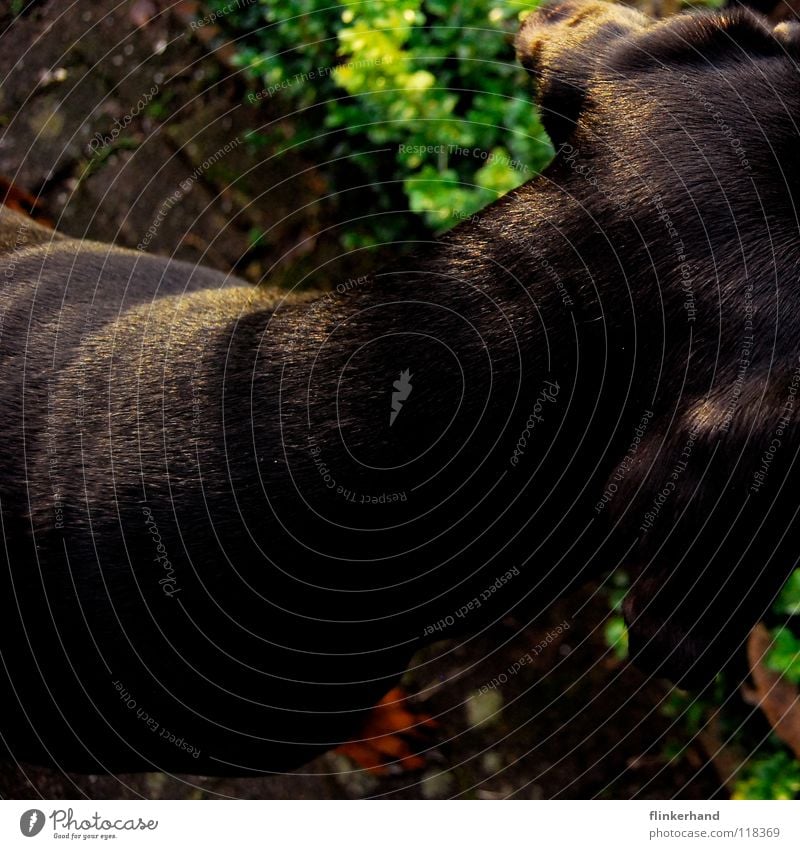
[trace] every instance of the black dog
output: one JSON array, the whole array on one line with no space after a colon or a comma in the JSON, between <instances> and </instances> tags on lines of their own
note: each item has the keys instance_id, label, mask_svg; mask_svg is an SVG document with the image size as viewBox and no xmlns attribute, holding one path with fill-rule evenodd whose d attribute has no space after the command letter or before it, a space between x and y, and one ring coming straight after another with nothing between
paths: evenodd
<instances>
[{"instance_id":1,"label":"black dog","mask_svg":"<svg viewBox=\"0 0 800 849\"><path fill-rule=\"evenodd\" d=\"M708 681L737 649L792 569L798 547L796 451L800 340L797 282L800 93L795 29L770 27L747 11L681 16L659 25L626 8L593 2L552 6L528 18L517 41L520 58L536 80L539 103L559 156L546 174L503 198L411 262L366 279L333 280L330 293L314 299L252 288L208 270L99 244L56 237L10 212L2 213L2 467L0 497L5 544L2 593L3 737L11 756L90 771L148 769L241 774L291 768L350 736L424 643L483 627L508 611L527 618L584 578L623 563L635 579L626 606L633 654L645 669L687 683Z\"/></svg>"}]
</instances>

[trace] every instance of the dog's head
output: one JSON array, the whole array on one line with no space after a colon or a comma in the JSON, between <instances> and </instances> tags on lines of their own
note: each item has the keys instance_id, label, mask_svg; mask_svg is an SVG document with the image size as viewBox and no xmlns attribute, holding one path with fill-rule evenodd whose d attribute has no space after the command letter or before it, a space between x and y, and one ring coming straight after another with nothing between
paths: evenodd
<instances>
[{"instance_id":1,"label":"dog's head","mask_svg":"<svg viewBox=\"0 0 800 849\"><path fill-rule=\"evenodd\" d=\"M800 441L794 406L785 413L800 350L796 276L800 179L800 25L773 25L746 10L681 15L658 23L633 10L603 2L570 0L543 8L527 18L517 38L518 57L534 78L543 121L559 154L550 175L569 209L578 207L590 234L584 238L576 224L569 231L598 295L598 322L603 322L608 350L621 349L605 378L626 384L620 453L607 491L617 493L604 513L628 534L635 581L625 607L633 654L644 668L690 684L708 680L729 658L770 603L794 563L800 539L792 495L799 483L793 465ZM646 435L627 456L634 426L648 407L656 411ZM765 451L770 451L768 484L762 484Z\"/></svg>"},{"instance_id":2,"label":"dog's head","mask_svg":"<svg viewBox=\"0 0 800 849\"><path fill-rule=\"evenodd\" d=\"M638 126L651 130L654 117L670 118L688 128L702 129L704 116L729 136L753 127L751 122L780 97L778 107L795 116L798 100L791 90L797 74L796 60L800 54L800 23L782 23L773 27L765 19L742 8L724 12L684 14L658 22L629 7L593 0L568 0L547 5L527 17L516 39L517 58L533 77L544 123L556 147L574 140L576 131L599 131L604 125L625 140ZM727 123L730 133L720 126Z\"/></svg>"}]
</instances>

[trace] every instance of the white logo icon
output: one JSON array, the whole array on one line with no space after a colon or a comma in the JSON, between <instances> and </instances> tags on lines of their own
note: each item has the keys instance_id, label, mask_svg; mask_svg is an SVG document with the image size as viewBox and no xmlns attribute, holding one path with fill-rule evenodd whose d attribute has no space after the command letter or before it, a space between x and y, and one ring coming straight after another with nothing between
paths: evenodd
<instances>
[{"instance_id":1,"label":"white logo icon","mask_svg":"<svg viewBox=\"0 0 800 849\"><path fill-rule=\"evenodd\" d=\"M392 409L389 424L393 425L396 418L402 408L402 404L407 400L413 388L410 380L411 376L408 369L401 372L398 380L393 383L394 392L392 394Z\"/></svg>"}]
</instances>

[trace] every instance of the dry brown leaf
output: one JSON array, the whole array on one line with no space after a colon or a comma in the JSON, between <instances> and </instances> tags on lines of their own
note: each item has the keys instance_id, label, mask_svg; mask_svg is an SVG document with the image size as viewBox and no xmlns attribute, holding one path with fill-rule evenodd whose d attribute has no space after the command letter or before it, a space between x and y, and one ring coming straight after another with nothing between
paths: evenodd
<instances>
[{"instance_id":1,"label":"dry brown leaf","mask_svg":"<svg viewBox=\"0 0 800 849\"><path fill-rule=\"evenodd\" d=\"M769 630L760 622L751 632L748 642L747 652L754 688L745 691L745 696L748 701L759 706L779 738L791 748L796 758L800 761L800 692L797 687L766 666L763 661L772 646L772 639Z\"/></svg>"}]
</instances>

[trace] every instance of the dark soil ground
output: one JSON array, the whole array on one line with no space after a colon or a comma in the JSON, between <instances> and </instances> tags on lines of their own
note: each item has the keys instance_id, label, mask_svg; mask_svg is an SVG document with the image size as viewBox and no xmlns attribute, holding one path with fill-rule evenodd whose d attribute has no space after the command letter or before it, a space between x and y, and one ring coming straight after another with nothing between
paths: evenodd
<instances>
[{"instance_id":1,"label":"dark soil ground","mask_svg":"<svg viewBox=\"0 0 800 849\"><path fill-rule=\"evenodd\" d=\"M426 767L418 772L376 776L359 769L340 753L328 753L297 773L256 779L239 779L160 775L78 776L37 768L4 769L0 774L0 793L7 798L138 798L365 798L580 798L709 798L726 793L700 745L686 740L681 727L672 728L659 709L668 692L666 683L646 680L634 669L620 664L606 648L601 630L609 608L604 594L592 585L565 599L524 628L510 619L466 643L441 642L417 656L404 682L418 709L435 717L439 724L425 753ZM571 625L515 676L507 671L565 621ZM665 753L688 744L682 758L672 761ZM487 690L484 685L505 675L507 682Z\"/></svg>"},{"instance_id":2,"label":"dark soil ground","mask_svg":"<svg viewBox=\"0 0 800 849\"><path fill-rule=\"evenodd\" d=\"M325 231L336 224L336 203L325 201L326 180L300 155L271 160L268 152L246 142L246 133L280 117L270 114L270 102L246 103L246 86L229 63L231 53L212 26L191 29L203 10L194 2L98 0L74 4L52 0L35 4L12 24L10 12L0 12L0 127L0 174L40 199L42 211L65 233L135 247L146 237L166 199L189 178L190 185L170 209L147 244L147 250L235 271L251 279L293 284L336 252L335 239ZM357 798L366 796L516 798L707 798L726 793L700 745L688 740L659 710L669 688L621 664L606 648L602 629L609 612L606 594L589 585L530 623L505 622L466 643L441 642L417 657L405 683L417 706L439 721L421 772L376 776L358 769L343 755L331 752L296 774L241 780L161 775L86 776L22 765L0 765L0 796L7 798ZM570 626L518 674L507 675L515 662L566 621ZM155 86L156 93L110 144L90 146L92 140L109 134ZM211 166L206 159L236 138L241 141ZM505 673L507 682L485 692L480 688ZM664 753L682 748L683 756L672 760Z\"/></svg>"}]
</instances>

